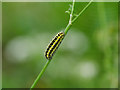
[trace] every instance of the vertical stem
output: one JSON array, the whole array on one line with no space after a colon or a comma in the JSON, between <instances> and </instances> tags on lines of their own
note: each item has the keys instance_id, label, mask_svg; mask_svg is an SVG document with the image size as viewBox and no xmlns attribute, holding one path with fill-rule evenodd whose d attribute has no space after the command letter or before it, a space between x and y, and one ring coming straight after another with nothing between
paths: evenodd
<instances>
[{"instance_id":1,"label":"vertical stem","mask_svg":"<svg viewBox=\"0 0 120 90\"><path fill-rule=\"evenodd\" d=\"M100 23L100 27L105 26L106 26L107 22L106 23L107 19L106 21L105 10L104 3L102 2L98 2L97 7L98 5L98 14Z\"/></svg>"},{"instance_id":2,"label":"vertical stem","mask_svg":"<svg viewBox=\"0 0 120 90\"><path fill-rule=\"evenodd\" d=\"M75 0L73 0L72 8L69 21L69 24L72 24L73 13L74 9Z\"/></svg>"},{"instance_id":3,"label":"vertical stem","mask_svg":"<svg viewBox=\"0 0 120 90\"><path fill-rule=\"evenodd\" d=\"M113 80L109 80L113 78L112 77L111 71L112 71L111 68L112 53L111 48L110 42L107 42L105 41L109 41L110 36L111 37L109 33L109 29L107 25L107 22L105 10L105 6L103 2L97 4L98 8L98 12L99 10L98 14L99 18L100 26L101 31L104 32L103 35L104 33L103 38L104 48L103 46L104 50L103 52L104 54L104 59L102 63L103 63L104 70L105 72L103 77L107 78L107 77L105 76L110 74L111 76L109 79L108 77L108 85L106 83L106 86L110 88L111 84L111 81ZM109 45L107 44L109 43Z\"/></svg>"},{"instance_id":4,"label":"vertical stem","mask_svg":"<svg viewBox=\"0 0 120 90\"><path fill-rule=\"evenodd\" d=\"M72 21L73 15L74 10L75 0L73 0L72 9L70 15L69 23L68 23L67 27L66 27L64 32L65 34L65 36L72 25Z\"/></svg>"}]
</instances>

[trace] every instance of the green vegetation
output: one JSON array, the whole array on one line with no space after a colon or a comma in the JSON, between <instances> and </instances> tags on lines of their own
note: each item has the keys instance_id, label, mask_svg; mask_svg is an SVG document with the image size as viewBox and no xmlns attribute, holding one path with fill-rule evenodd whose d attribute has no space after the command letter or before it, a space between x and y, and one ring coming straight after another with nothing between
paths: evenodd
<instances>
[{"instance_id":1,"label":"green vegetation","mask_svg":"<svg viewBox=\"0 0 120 90\"><path fill-rule=\"evenodd\" d=\"M78 18L86 9L91 3L93 1L91 0L88 4L80 13L74 17L74 12L74 8L75 0L73 0L72 6L71 4L69 9L70 10L66 12L69 12L70 17L69 22L64 31L65 36L66 35L68 31L73 24ZM40 73L36 79L33 83L31 87L31 88L35 88L35 86L38 82L42 75L45 71L48 65L51 61L50 59L48 62L47 60L47 62ZM73 16L74 18L73 20Z\"/></svg>"},{"instance_id":2,"label":"green vegetation","mask_svg":"<svg viewBox=\"0 0 120 90\"><path fill-rule=\"evenodd\" d=\"M47 68L45 73L41 79L38 83L36 87L39 88L75 88L73 87L80 88L113 88L118 87L118 3L109 3L111 2L106 3L94 2L85 12L81 14L81 15L73 25L70 30L67 34L67 37L63 40L62 44L59 48L52 60L52 63L49 64L49 68ZM47 45L53 36L60 31L63 31L67 24L70 17L64 12L69 8L70 3L66 2L53 2L49 3L45 2L35 3L14 3L4 2L2 6L3 22L2 21L3 27L3 34L2 32L3 41L3 88L29 88L38 74L42 69L46 62L46 60L43 53ZM87 2L76 2L75 4L74 13L77 13L82 10L87 4Z\"/></svg>"}]
</instances>

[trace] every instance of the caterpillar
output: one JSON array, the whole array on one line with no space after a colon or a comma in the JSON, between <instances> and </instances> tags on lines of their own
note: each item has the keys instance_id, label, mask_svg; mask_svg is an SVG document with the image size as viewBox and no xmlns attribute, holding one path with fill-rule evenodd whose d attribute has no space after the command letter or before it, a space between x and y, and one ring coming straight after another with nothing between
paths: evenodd
<instances>
[{"instance_id":1,"label":"caterpillar","mask_svg":"<svg viewBox=\"0 0 120 90\"><path fill-rule=\"evenodd\" d=\"M62 41L65 35L63 31L62 31L58 33L52 40L47 47L46 52L45 50L45 55L46 59L51 60L54 54L58 48Z\"/></svg>"}]
</instances>

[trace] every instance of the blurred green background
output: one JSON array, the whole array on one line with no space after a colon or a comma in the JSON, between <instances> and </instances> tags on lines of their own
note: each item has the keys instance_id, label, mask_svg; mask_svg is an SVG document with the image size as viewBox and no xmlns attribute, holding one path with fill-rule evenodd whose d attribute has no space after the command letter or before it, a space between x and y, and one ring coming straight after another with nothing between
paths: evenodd
<instances>
[{"instance_id":1,"label":"blurred green background","mask_svg":"<svg viewBox=\"0 0 120 90\"><path fill-rule=\"evenodd\" d=\"M36 87L39 88L114 88L118 87L118 3L116 2L112 3L108 2L106 3L94 2L77 20L69 31L64 40L55 54L50 64ZM64 30L67 24L69 19L69 15L64 12L69 9L69 2L35 2L37 3L29 2L3 2L2 7L2 19L3 29L2 36L3 40L2 44L3 62L3 88L30 88L34 80L43 67L46 61L47 61L44 56L44 52L47 46L50 41L56 34L62 30ZM76 14L84 8L87 2L76 2L75 5L75 12Z\"/></svg>"}]
</instances>

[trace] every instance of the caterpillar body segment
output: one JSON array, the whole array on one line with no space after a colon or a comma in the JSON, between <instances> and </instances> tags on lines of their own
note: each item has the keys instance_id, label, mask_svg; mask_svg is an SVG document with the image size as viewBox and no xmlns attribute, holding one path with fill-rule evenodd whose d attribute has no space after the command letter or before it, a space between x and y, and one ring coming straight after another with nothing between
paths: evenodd
<instances>
[{"instance_id":1,"label":"caterpillar body segment","mask_svg":"<svg viewBox=\"0 0 120 90\"><path fill-rule=\"evenodd\" d=\"M45 52L45 55L46 59L51 60L54 54L58 48L62 41L65 35L63 31L61 32L59 32L52 40L49 44Z\"/></svg>"}]
</instances>

